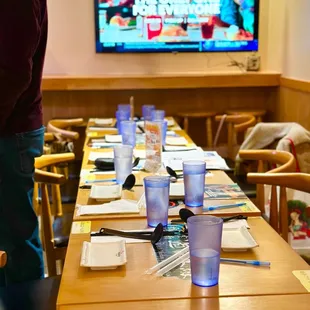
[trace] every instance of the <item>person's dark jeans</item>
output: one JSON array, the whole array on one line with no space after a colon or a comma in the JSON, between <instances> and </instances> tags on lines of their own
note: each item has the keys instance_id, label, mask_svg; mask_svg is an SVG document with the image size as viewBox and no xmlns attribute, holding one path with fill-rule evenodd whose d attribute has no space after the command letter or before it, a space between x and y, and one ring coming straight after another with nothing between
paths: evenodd
<instances>
[{"instance_id":1,"label":"person's dark jeans","mask_svg":"<svg viewBox=\"0 0 310 310\"><path fill-rule=\"evenodd\" d=\"M0 250L6 251L8 256L7 266L0 270L0 287L15 283L39 279L44 277L44 272L43 253L39 236L38 221L32 205L34 164L35 157L41 156L43 152L44 136L44 127L30 132L21 133L8 137L0 137Z\"/></svg>"}]
</instances>

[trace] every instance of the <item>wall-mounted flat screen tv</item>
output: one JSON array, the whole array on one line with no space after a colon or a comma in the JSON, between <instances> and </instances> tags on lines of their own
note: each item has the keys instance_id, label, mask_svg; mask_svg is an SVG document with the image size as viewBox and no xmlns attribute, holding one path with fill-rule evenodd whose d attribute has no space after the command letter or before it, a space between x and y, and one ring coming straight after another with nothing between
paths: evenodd
<instances>
[{"instance_id":1,"label":"wall-mounted flat screen tv","mask_svg":"<svg viewBox=\"0 0 310 310\"><path fill-rule=\"evenodd\" d=\"M211 52L258 51L258 30L259 0L95 0L96 36L96 49L97 53L175 52Z\"/></svg>"}]
</instances>

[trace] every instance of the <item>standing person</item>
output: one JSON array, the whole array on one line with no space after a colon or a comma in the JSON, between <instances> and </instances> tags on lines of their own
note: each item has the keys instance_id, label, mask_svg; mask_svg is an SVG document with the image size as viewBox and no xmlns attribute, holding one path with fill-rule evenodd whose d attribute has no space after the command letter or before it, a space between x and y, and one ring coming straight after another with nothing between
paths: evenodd
<instances>
[{"instance_id":1,"label":"standing person","mask_svg":"<svg viewBox=\"0 0 310 310\"><path fill-rule=\"evenodd\" d=\"M39 237L37 218L32 206L34 162L35 157L42 155L44 139L44 128L42 124L41 85L42 75L47 39L47 9L46 0L0 0L0 7L0 250L4 250L7 254L7 264L0 272L0 287L5 285L38 279L44 277L44 269L42 249Z\"/></svg>"}]
</instances>

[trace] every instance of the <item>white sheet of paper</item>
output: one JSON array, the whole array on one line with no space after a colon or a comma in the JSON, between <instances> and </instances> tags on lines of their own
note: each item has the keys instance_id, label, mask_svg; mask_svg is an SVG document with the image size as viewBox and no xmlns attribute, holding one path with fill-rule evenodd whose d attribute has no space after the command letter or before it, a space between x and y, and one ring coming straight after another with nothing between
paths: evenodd
<instances>
[{"instance_id":1,"label":"white sheet of paper","mask_svg":"<svg viewBox=\"0 0 310 310\"><path fill-rule=\"evenodd\" d=\"M197 148L195 147L178 146L167 145L164 146L165 151L170 152L187 151L193 150L197 150Z\"/></svg>"},{"instance_id":2,"label":"white sheet of paper","mask_svg":"<svg viewBox=\"0 0 310 310\"><path fill-rule=\"evenodd\" d=\"M125 240L125 242L129 244L134 243L140 243L151 242L147 240L136 239L128 238L124 238L116 236L92 236L91 239L91 243L101 243L112 242L116 242L121 240Z\"/></svg>"}]
</instances>

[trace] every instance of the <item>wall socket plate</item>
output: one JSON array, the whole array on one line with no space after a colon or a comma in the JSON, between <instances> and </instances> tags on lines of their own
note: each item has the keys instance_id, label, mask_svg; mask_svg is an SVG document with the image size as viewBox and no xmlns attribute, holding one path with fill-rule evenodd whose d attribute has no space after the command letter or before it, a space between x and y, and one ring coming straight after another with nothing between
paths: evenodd
<instances>
[{"instance_id":1,"label":"wall socket plate","mask_svg":"<svg viewBox=\"0 0 310 310\"><path fill-rule=\"evenodd\" d=\"M246 56L246 61L245 66L247 71L259 71L260 67L261 57L257 55Z\"/></svg>"}]
</instances>

